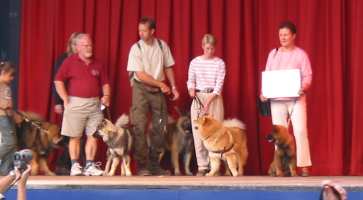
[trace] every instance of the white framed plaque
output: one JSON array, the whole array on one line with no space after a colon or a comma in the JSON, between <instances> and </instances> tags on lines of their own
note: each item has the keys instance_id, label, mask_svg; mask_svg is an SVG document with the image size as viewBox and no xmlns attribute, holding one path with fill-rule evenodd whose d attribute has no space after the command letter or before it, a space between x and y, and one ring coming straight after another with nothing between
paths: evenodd
<instances>
[{"instance_id":1,"label":"white framed plaque","mask_svg":"<svg viewBox=\"0 0 363 200\"><path fill-rule=\"evenodd\" d=\"M301 83L300 70L298 69L287 69L285 70L277 70L263 71L262 74L262 95L267 98L273 98L294 97L298 97L299 95L299 91L301 87Z\"/></svg>"}]
</instances>

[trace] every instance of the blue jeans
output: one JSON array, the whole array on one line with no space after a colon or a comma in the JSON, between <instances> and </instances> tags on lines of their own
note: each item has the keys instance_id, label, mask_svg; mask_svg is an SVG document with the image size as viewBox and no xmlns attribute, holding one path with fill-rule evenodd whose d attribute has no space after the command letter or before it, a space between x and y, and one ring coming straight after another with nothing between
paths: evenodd
<instances>
[{"instance_id":1,"label":"blue jeans","mask_svg":"<svg viewBox=\"0 0 363 200\"><path fill-rule=\"evenodd\" d=\"M16 136L14 124L12 120L9 117L5 116L0 116L0 175L4 176L8 174L13 168L13 160L14 154L16 150L16 145L17 141Z\"/></svg>"}]
</instances>

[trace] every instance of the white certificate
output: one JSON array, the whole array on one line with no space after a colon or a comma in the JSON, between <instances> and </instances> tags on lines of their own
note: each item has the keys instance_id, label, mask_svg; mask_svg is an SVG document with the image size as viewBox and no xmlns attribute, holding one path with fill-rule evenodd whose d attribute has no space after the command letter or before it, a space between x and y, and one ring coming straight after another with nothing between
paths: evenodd
<instances>
[{"instance_id":1,"label":"white certificate","mask_svg":"<svg viewBox=\"0 0 363 200\"><path fill-rule=\"evenodd\" d=\"M298 97L299 95L299 91L301 87L301 83L300 70L298 69L289 69L287 70L276 70L266 71L262 72L262 95L267 98L271 98L292 97Z\"/></svg>"}]
</instances>

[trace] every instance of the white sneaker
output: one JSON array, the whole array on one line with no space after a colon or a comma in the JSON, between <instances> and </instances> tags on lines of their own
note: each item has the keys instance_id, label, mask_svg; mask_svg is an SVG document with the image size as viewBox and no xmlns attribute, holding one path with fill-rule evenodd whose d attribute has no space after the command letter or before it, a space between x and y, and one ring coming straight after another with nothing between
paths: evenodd
<instances>
[{"instance_id":1,"label":"white sneaker","mask_svg":"<svg viewBox=\"0 0 363 200\"><path fill-rule=\"evenodd\" d=\"M82 168L78 162L77 162L73 164L71 168L70 176L78 176L82 175Z\"/></svg>"},{"instance_id":2,"label":"white sneaker","mask_svg":"<svg viewBox=\"0 0 363 200\"><path fill-rule=\"evenodd\" d=\"M88 164L85 168L84 172L82 173L86 176L99 176L103 175L104 171L100 169L101 164L99 161L98 163L94 163Z\"/></svg>"}]
</instances>

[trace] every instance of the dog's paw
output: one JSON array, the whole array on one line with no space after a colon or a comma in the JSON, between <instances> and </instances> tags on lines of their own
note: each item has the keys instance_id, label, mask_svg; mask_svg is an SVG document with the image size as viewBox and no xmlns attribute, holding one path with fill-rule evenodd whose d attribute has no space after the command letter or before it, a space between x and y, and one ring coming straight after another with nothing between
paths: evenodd
<instances>
[{"instance_id":1,"label":"dog's paw","mask_svg":"<svg viewBox=\"0 0 363 200\"><path fill-rule=\"evenodd\" d=\"M186 174L184 175L189 176L193 176L192 172L188 171L184 173Z\"/></svg>"},{"instance_id":2,"label":"dog's paw","mask_svg":"<svg viewBox=\"0 0 363 200\"><path fill-rule=\"evenodd\" d=\"M205 176L216 176L216 173L208 172L210 173L205 174Z\"/></svg>"}]
</instances>

